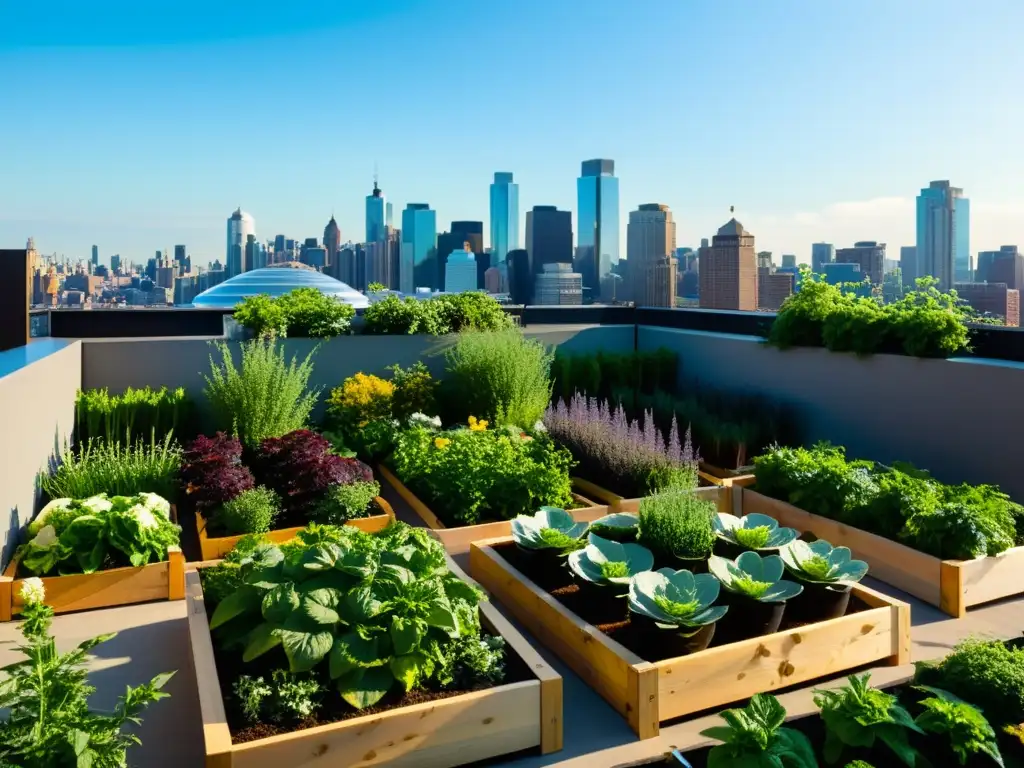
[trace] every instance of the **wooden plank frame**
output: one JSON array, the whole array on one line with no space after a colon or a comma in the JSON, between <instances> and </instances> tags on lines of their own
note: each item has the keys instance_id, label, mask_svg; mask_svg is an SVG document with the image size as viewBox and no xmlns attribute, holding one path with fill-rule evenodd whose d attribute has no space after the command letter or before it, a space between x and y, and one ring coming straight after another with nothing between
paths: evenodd
<instances>
[{"instance_id":1,"label":"wooden plank frame","mask_svg":"<svg viewBox=\"0 0 1024 768\"><path fill-rule=\"evenodd\" d=\"M57 614L105 608L162 600L180 600L185 598L185 559L180 547L169 547L168 560L139 567L126 567L94 572L90 574L76 574L42 578L46 594L46 602ZM19 595L24 579L16 577L18 561L13 558L0 578L0 621L9 621L22 612L23 603Z\"/></svg>"},{"instance_id":2,"label":"wooden plank frame","mask_svg":"<svg viewBox=\"0 0 1024 768\"><path fill-rule=\"evenodd\" d=\"M325 761L335 768L362 768L366 766L393 768L447 768L538 747L543 755L563 749L563 690L561 677L532 647L515 627L488 602L480 603L481 624L504 639L532 671L536 679L496 687L244 743L232 744L215 663L212 640L197 567L208 566L191 564L187 579L187 607L191 653L196 675L204 735L206 768L311 768ZM462 579L473 581L448 557L449 568Z\"/></svg>"},{"instance_id":3,"label":"wooden plank frame","mask_svg":"<svg viewBox=\"0 0 1024 768\"><path fill-rule=\"evenodd\" d=\"M494 547L511 543L511 537L473 542L470 546L470 575L495 597L527 630L554 652L626 719L640 739L656 737L662 722L746 699L755 693L770 691L872 664L900 665L910 662L910 606L861 585L854 585L854 595L871 606L868 610L762 637L712 648L687 656L649 663L564 607L557 599L540 589L496 552Z\"/></svg>"},{"instance_id":4,"label":"wooden plank frame","mask_svg":"<svg viewBox=\"0 0 1024 768\"><path fill-rule=\"evenodd\" d=\"M197 509L195 515L202 561L207 561L222 558L235 547L245 535L215 537L208 536L206 530L206 520ZM395 519L393 510L387 501L378 496L373 499L385 513L348 521L346 525L351 525L369 533L379 531L391 524ZM300 526L271 531L264 535L275 543L282 543L293 539L305 526Z\"/></svg>"},{"instance_id":5,"label":"wooden plank frame","mask_svg":"<svg viewBox=\"0 0 1024 768\"><path fill-rule=\"evenodd\" d=\"M572 479L574 491L590 498L596 499L607 506L610 512L626 512L637 513L641 499L626 499L586 480L574 477ZM695 493L700 496L705 496L716 499L719 503L720 511L732 511L732 505L727 496L720 493L720 489L730 489L735 483L737 478L730 479L714 478L708 478L710 486L696 489Z\"/></svg>"},{"instance_id":6,"label":"wooden plank frame","mask_svg":"<svg viewBox=\"0 0 1024 768\"><path fill-rule=\"evenodd\" d=\"M956 618L964 618L968 608L988 602L1024 593L1024 547L1015 547L992 557L982 557L971 560L942 560L886 538L805 511L788 503L769 497L747 488L735 488L734 493L734 514L762 513L774 517L781 524L826 540L835 546L847 546L857 558L869 563L871 576L941 609L946 614Z\"/></svg>"},{"instance_id":7,"label":"wooden plank frame","mask_svg":"<svg viewBox=\"0 0 1024 768\"><path fill-rule=\"evenodd\" d=\"M380 475L399 495L428 528L435 531L442 530L459 530L469 528L475 528L480 526L461 526L453 528L448 528L430 509L426 504L422 501L385 465L381 464L376 468ZM589 498L574 492L574 500L583 505L583 509L595 508L605 510L593 519L613 511L603 506L598 506ZM495 524L500 525L506 521L499 521Z\"/></svg>"}]
</instances>

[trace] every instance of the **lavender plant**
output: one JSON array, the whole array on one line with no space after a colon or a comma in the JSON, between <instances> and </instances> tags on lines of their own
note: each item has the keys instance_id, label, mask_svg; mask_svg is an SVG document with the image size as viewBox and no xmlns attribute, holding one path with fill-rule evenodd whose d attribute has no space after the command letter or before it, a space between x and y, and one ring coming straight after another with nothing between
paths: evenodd
<instances>
[{"instance_id":1,"label":"lavender plant","mask_svg":"<svg viewBox=\"0 0 1024 768\"><path fill-rule=\"evenodd\" d=\"M673 418L667 437L656 428L651 412L645 413L643 419L629 420L622 409L577 393L568 404L564 401L548 407L543 422L551 436L570 451L578 464L575 474L628 498L643 497L670 487L696 487L699 460L692 445L688 428L681 442L678 422Z\"/></svg>"}]
</instances>

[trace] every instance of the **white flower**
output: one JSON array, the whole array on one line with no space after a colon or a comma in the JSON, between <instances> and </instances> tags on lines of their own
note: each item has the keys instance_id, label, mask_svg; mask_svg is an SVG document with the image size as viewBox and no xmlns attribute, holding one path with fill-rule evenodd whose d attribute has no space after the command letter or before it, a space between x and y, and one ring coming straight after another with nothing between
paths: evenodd
<instances>
[{"instance_id":1,"label":"white flower","mask_svg":"<svg viewBox=\"0 0 1024 768\"><path fill-rule=\"evenodd\" d=\"M159 527L159 522L151 510L142 504L134 505L129 511L129 514L136 518L143 529L149 529Z\"/></svg>"},{"instance_id":2,"label":"white flower","mask_svg":"<svg viewBox=\"0 0 1024 768\"><path fill-rule=\"evenodd\" d=\"M40 529L36 536L31 540L30 544L42 549L47 549L53 546L58 540L55 528L51 525L47 525Z\"/></svg>"},{"instance_id":3,"label":"white flower","mask_svg":"<svg viewBox=\"0 0 1024 768\"><path fill-rule=\"evenodd\" d=\"M440 429L442 425L440 417L436 416L432 417L420 412L416 412L409 417L410 424L420 423L424 426Z\"/></svg>"},{"instance_id":4,"label":"white flower","mask_svg":"<svg viewBox=\"0 0 1024 768\"><path fill-rule=\"evenodd\" d=\"M153 512L157 512L170 519L170 502L157 494L153 493L142 492L139 495L145 507Z\"/></svg>"},{"instance_id":5,"label":"white flower","mask_svg":"<svg viewBox=\"0 0 1024 768\"><path fill-rule=\"evenodd\" d=\"M545 426L541 420L539 420L533 425L533 430L536 432L543 433L547 431Z\"/></svg>"},{"instance_id":6,"label":"white flower","mask_svg":"<svg viewBox=\"0 0 1024 768\"><path fill-rule=\"evenodd\" d=\"M35 577L31 577L23 580L19 594L23 603L27 605L39 603L43 602L45 598L45 591L44 584L41 578Z\"/></svg>"},{"instance_id":7,"label":"white flower","mask_svg":"<svg viewBox=\"0 0 1024 768\"><path fill-rule=\"evenodd\" d=\"M113 503L102 493L80 502L80 505L90 513L95 514L108 511L113 507Z\"/></svg>"},{"instance_id":8,"label":"white flower","mask_svg":"<svg viewBox=\"0 0 1024 768\"><path fill-rule=\"evenodd\" d=\"M28 530L31 534L35 535L41 529L52 512L59 510L65 510L71 507L72 501L70 498L60 498L52 500L47 504L43 508L33 521L30 522Z\"/></svg>"}]
</instances>

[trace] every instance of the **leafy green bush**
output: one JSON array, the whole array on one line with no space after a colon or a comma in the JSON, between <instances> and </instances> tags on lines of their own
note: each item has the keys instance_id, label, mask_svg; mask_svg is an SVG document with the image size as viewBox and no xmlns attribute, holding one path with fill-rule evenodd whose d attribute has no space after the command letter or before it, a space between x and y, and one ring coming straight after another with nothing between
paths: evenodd
<instances>
[{"instance_id":1,"label":"leafy green bush","mask_svg":"<svg viewBox=\"0 0 1024 768\"><path fill-rule=\"evenodd\" d=\"M311 391L307 388L312 369L313 350L300 363L297 356L286 362L283 348L271 340L254 340L241 344L241 365L236 367L230 346L222 342L214 343L221 356L220 365L210 358L211 374L205 377L206 385L204 392L210 404L215 430L235 435L249 448L256 448L264 438L278 437L304 427L319 396L320 389Z\"/></svg>"},{"instance_id":2,"label":"leafy green bush","mask_svg":"<svg viewBox=\"0 0 1024 768\"><path fill-rule=\"evenodd\" d=\"M194 405L182 387L171 391L164 387L156 391L147 386L141 389L128 388L120 395L110 395L106 388L79 390L76 402L76 439L81 445L96 437L111 443L124 441L130 443L155 436L156 440L163 440L169 433L189 434L194 427Z\"/></svg>"},{"instance_id":3,"label":"leafy green bush","mask_svg":"<svg viewBox=\"0 0 1024 768\"><path fill-rule=\"evenodd\" d=\"M715 542L714 519L716 508L715 502L697 497L689 488L671 488L641 499L639 510L638 543L648 548L667 565L675 557L701 559L711 556Z\"/></svg>"},{"instance_id":4,"label":"leafy green bush","mask_svg":"<svg viewBox=\"0 0 1024 768\"><path fill-rule=\"evenodd\" d=\"M412 297L399 298L395 296L389 296L370 305L364 312L364 334L419 334L442 335L473 329L482 331L510 329L515 324L494 298L480 292L467 292L458 294L444 294L433 298L420 300Z\"/></svg>"},{"instance_id":5,"label":"leafy green bush","mask_svg":"<svg viewBox=\"0 0 1024 768\"><path fill-rule=\"evenodd\" d=\"M988 755L998 766L1003 764L994 729L978 708L943 690L926 686L918 686L918 689L932 694L918 703L925 710L914 720L925 733L944 735L948 738L952 752L957 756L960 765L964 765L976 755Z\"/></svg>"},{"instance_id":6,"label":"leafy green bush","mask_svg":"<svg viewBox=\"0 0 1024 768\"><path fill-rule=\"evenodd\" d=\"M265 294L247 297L236 307L233 317L239 324L253 332L256 337L261 339L290 337L327 338L347 333L355 313L354 307L311 287L295 288L277 299Z\"/></svg>"},{"instance_id":7,"label":"leafy green bush","mask_svg":"<svg viewBox=\"0 0 1024 768\"><path fill-rule=\"evenodd\" d=\"M283 338L287 336L288 325L283 306L278 301L267 294L260 294L246 297L237 305L233 314L233 319L242 326L248 329L258 338Z\"/></svg>"},{"instance_id":8,"label":"leafy green bush","mask_svg":"<svg viewBox=\"0 0 1024 768\"><path fill-rule=\"evenodd\" d=\"M452 400L462 407L461 419L471 414L499 425L512 425L531 429L543 416L551 397L550 368L552 355L541 342L526 338L517 329L500 332L473 332L461 334L456 344L447 354L447 377L443 385L450 390Z\"/></svg>"},{"instance_id":9,"label":"leafy green bush","mask_svg":"<svg viewBox=\"0 0 1024 768\"><path fill-rule=\"evenodd\" d=\"M1024 648L998 641L968 639L958 644L950 654L939 662L918 664L914 682L939 688L975 705L992 720L1001 724L1018 724L1024 722Z\"/></svg>"},{"instance_id":10,"label":"leafy green bush","mask_svg":"<svg viewBox=\"0 0 1024 768\"><path fill-rule=\"evenodd\" d=\"M66 445L57 461L53 473L40 476L40 488L49 499L68 498L82 499L105 493L121 496L130 496L145 492L152 492L171 500L177 498L178 488L177 478L181 463L181 450L169 433L160 443L153 436L148 444L137 442L106 442L99 439L88 440L78 453Z\"/></svg>"},{"instance_id":11,"label":"leafy green bush","mask_svg":"<svg viewBox=\"0 0 1024 768\"><path fill-rule=\"evenodd\" d=\"M797 730L783 727L787 712L773 695L757 693L753 697L744 709L727 709L720 715L727 725L707 728L700 734L724 742L712 748L708 756L707 768L739 768L747 766L751 768L818 768L811 743L805 735Z\"/></svg>"},{"instance_id":12,"label":"leafy green bush","mask_svg":"<svg viewBox=\"0 0 1024 768\"><path fill-rule=\"evenodd\" d=\"M510 519L521 514L531 514L542 506L568 507L572 500L569 472L572 462L570 454L541 432L532 437L515 428L492 430L474 419L472 428L438 432L427 426L416 423L400 433L391 463L398 477L416 493L448 525L470 525L489 519Z\"/></svg>"},{"instance_id":13,"label":"leafy green bush","mask_svg":"<svg viewBox=\"0 0 1024 768\"><path fill-rule=\"evenodd\" d=\"M82 500L58 498L46 505L28 527L28 534L34 537L16 550L20 571L41 576L58 574L85 573L122 566L138 566L167 560L169 547L179 545L180 528L170 520L170 503L153 493L143 493L131 497L98 495Z\"/></svg>"},{"instance_id":14,"label":"leafy green bush","mask_svg":"<svg viewBox=\"0 0 1024 768\"><path fill-rule=\"evenodd\" d=\"M437 676L442 672L449 678L450 645L468 645L481 639L477 605L481 592L449 572L443 547L424 530L396 524L377 534L367 534L352 527L312 527L300 533L296 541L282 546L262 544L239 562L243 585L219 603L210 621L216 644L225 652L240 652L246 663L270 653L264 663L287 668L293 673L306 673L337 692L355 710L375 705L392 689L408 691L444 683Z\"/></svg>"},{"instance_id":15,"label":"leafy green bush","mask_svg":"<svg viewBox=\"0 0 1024 768\"><path fill-rule=\"evenodd\" d=\"M568 352L560 348L555 353L552 368L554 390L560 399L568 401L578 392L587 396L607 400L626 389L631 395L653 395L659 392L674 392L677 384L678 355L665 347L652 351L635 351L620 353L599 350L595 352Z\"/></svg>"},{"instance_id":16,"label":"leafy green bush","mask_svg":"<svg viewBox=\"0 0 1024 768\"><path fill-rule=\"evenodd\" d=\"M54 611L42 602L45 598L43 583L38 579L28 579L20 594L25 604L20 629L26 641L17 648L26 658L5 668L6 677L0 685L0 710L6 710L0 721L0 765L24 768L52 768L56 766L93 766L107 768L127 765L127 748L141 743L138 736L123 729L141 724L140 716L147 706L169 695L160 691L175 673L165 673L138 687L128 687L112 712L97 712L89 708L89 699L96 689L88 683L86 667L89 652L97 646L114 638L116 633L101 635L82 643L67 653L59 653L50 631Z\"/></svg>"},{"instance_id":17,"label":"leafy green bush","mask_svg":"<svg viewBox=\"0 0 1024 768\"><path fill-rule=\"evenodd\" d=\"M225 502L222 506L213 512L210 522L214 529L228 535L269 533L280 510L281 500L275 492L262 486L258 486L241 492L238 496Z\"/></svg>"},{"instance_id":18,"label":"leafy green bush","mask_svg":"<svg viewBox=\"0 0 1024 768\"><path fill-rule=\"evenodd\" d=\"M322 499L315 503L311 517L313 521L324 524L341 525L348 521L366 516L371 502L380 494L380 485L375 482L356 482L348 484L330 486Z\"/></svg>"}]
</instances>

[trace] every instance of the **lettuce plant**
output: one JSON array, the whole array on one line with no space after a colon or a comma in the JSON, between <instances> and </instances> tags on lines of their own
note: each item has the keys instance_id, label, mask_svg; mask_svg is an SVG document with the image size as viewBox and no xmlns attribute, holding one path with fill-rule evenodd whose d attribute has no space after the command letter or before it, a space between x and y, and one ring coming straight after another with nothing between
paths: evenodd
<instances>
[{"instance_id":1,"label":"lettuce plant","mask_svg":"<svg viewBox=\"0 0 1024 768\"><path fill-rule=\"evenodd\" d=\"M570 568L576 576L585 581L598 585L625 585L630 583L633 576L652 567L654 560L652 553L647 549L637 544L614 542L590 533L586 548L570 553L568 561Z\"/></svg>"},{"instance_id":2,"label":"lettuce plant","mask_svg":"<svg viewBox=\"0 0 1024 768\"><path fill-rule=\"evenodd\" d=\"M638 515L630 513L613 513L600 518L590 523L589 532L610 540L622 542L632 542L636 540L638 535L639 519Z\"/></svg>"},{"instance_id":3,"label":"lettuce plant","mask_svg":"<svg viewBox=\"0 0 1024 768\"><path fill-rule=\"evenodd\" d=\"M694 574L686 570L674 571L668 567L654 571L645 571L634 575L629 581L629 594L628 599L630 610L654 621L659 628L680 631L684 634L694 634L704 627L721 619L729 610L727 606L711 606L719 595L720 585L717 579L709 574Z\"/></svg>"},{"instance_id":4,"label":"lettuce plant","mask_svg":"<svg viewBox=\"0 0 1024 768\"><path fill-rule=\"evenodd\" d=\"M221 648L240 650L246 663L280 646L293 673L315 670L328 676L344 700L358 710L375 704L396 687L408 691L422 686L436 676L446 661L449 644L475 642L480 636L477 606L482 594L447 570L444 548L424 531L398 523L373 536L351 527L309 526L295 542L283 545L260 544L238 563L242 585L219 603L209 623Z\"/></svg>"},{"instance_id":5,"label":"lettuce plant","mask_svg":"<svg viewBox=\"0 0 1024 768\"><path fill-rule=\"evenodd\" d=\"M800 594L803 590L803 586L783 579L784 565L781 557L773 555L763 557L751 550L743 553L734 561L714 555L709 558L709 570L721 583L726 590L762 602L783 602Z\"/></svg>"},{"instance_id":6,"label":"lettuce plant","mask_svg":"<svg viewBox=\"0 0 1024 768\"><path fill-rule=\"evenodd\" d=\"M926 686L914 686L918 690L932 694L918 703L924 710L914 721L924 731L930 734L947 735L952 751L957 757L960 765L964 765L976 754L987 754L998 766L1003 767L1003 761L996 739L995 731L979 709L946 691Z\"/></svg>"},{"instance_id":7,"label":"lettuce plant","mask_svg":"<svg viewBox=\"0 0 1024 768\"><path fill-rule=\"evenodd\" d=\"M864 561L853 560L848 547L833 547L828 541L820 540L809 543L798 540L792 542L781 550L780 555L787 569L802 582L844 587L858 582L867 574L868 566Z\"/></svg>"},{"instance_id":8,"label":"lettuce plant","mask_svg":"<svg viewBox=\"0 0 1024 768\"><path fill-rule=\"evenodd\" d=\"M811 744L807 737L799 731L782 727L786 716L786 711L775 696L760 693L754 695L744 709L727 709L720 715L727 724L706 729L700 734L724 742L712 748L708 754L707 768L818 768L818 763Z\"/></svg>"},{"instance_id":9,"label":"lettuce plant","mask_svg":"<svg viewBox=\"0 0 1024 768\"><path fill-rule=\"evenodd\" d=\"M512 535L517 545L527 550L557 550L563 552L573 551L584 546L580 540L588 527L586 523L577 523L570 513L556 507L545 506L532 516L521 515L511 521Z\"/></svg>"},{"instance_id":10,"label":"lettuce plant","mask_svg":"<svg viewBox=\"0 0 1024 768\"><path fill-rule=\"evenodd\" d=\"M795 529L779 526L778 522L769 516L757 513L752 513L741 517L719 512L714 519L715 532L721 538L750 551L756 551L770 549L779 549L796 540L799 534Z\"/></svg>"}]
</instances>

